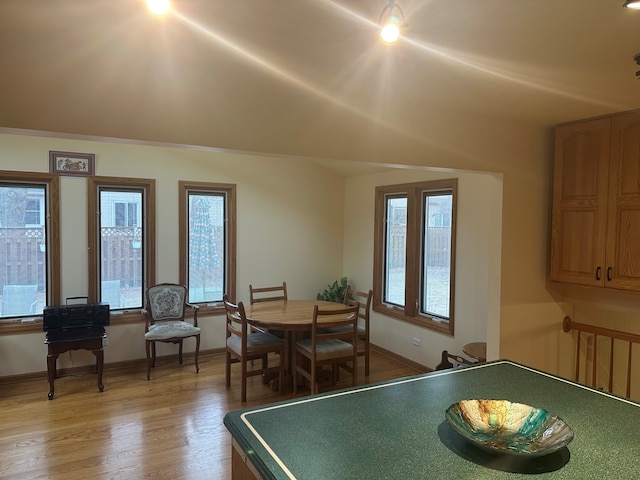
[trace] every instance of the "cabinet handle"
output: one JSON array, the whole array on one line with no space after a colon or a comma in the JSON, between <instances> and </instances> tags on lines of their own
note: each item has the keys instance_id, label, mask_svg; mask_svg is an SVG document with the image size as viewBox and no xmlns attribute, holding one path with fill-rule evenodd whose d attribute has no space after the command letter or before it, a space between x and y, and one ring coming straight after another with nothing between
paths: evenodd
<instances>
[{"instance_id":1,"label":"cabinet handle","mask_svg":"<svg viewBox=\"0 0 640 480\"><path fill-rule=\"evenodd\" d=\"M611 281L611 275L612 267L608 267L607 272L607 281Z\"/></svg>"},{"instance_id":2,"label":"cabinet handle","mask_svg":"<svg viewBox=\"0 0 640 480\"><path fill-rule=\"evenodd\" d=\"M600 279L601 268L599 265L596 269L596 280L599 281Z\"/></svg>"}]
</instances>

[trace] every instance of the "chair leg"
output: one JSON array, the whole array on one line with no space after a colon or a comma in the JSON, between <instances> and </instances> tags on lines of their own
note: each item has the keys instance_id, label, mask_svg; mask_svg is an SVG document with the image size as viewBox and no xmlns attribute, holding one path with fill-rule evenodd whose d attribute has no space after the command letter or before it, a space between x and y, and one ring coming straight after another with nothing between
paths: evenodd
<instances>
[{"instance_id":1,"label":"chair leg","mask_svg":"<svg viewBox=\"0 0 640 480\"><path fill-rule=\"evenodd\" d=\"M243 361L239 362L241 363L241 402L244 403L246 402L247 392L247 362L243 360Z\"/></svg>"},{"instance_id":2,"label":"chair leg","mask_svg":"<svg viewBox=\"0 0 640 480\"><path fill-rule=\"evenodd\" d=\"M155 341L152 341L151 343L152 357L152 362L151 366L154 367L155 367L156 355L156 345Z\"/></svg>"},{"instance_id":3,"label":"chair leg","mask_svg":"<svg viewBox=\"0 0 640 480\"><path fill-rule=\"evenodd\" d=\"M179 344L179 364L182 365L183 363L183 341L182 339L178 342Z\"/></svg>"},{"instance_id":4,"label":"chair leg","mask_svg":"<svg viewBox=\"0 0 640 480\"><path fill-rule=\"evenodd\" d=\"M145 342L147 361L147 380L150 380L150 373L152 365L152 361L150 353L151 344L152 342L148 340Z\"/></svg>"},{"instance_id":5,"label":"chair leg","mask_svg":"<svg viewBox=\"0 0 640 480\"><path fill-rule=\"evenodd\" d=\"M352 369L352 386L356 386L357 384L357 371L358 357L357 352L352 363L353 364Z\"/></svg>"},{"instance_id":6,"label":"chair leg","mask_svg":"<svg viewBox=\"0 0 640 480\"><path fill-rule=\"evenodd\" d=\"M297 364L297 358L298 356L295 350L289 354L293 355L292 362L293 360L292 367L292 371L291 373L293 377L293 390L294 396L297 392L298 379Z\"/></svg>"},{"instance_id":7,"label":"chair leg","mask_svg":"<svg viewBox=\"0 0 640 480\"><path fill-rule=\"evenodd\" d=\"M365 344L365 375L367 378L370 374L370 346L368 341L366 341Z\"/></svg>"},{"instance_id":8,"label":"chair leg","mask_svg":"<svg viewBox=\"0 0 640 480\"><path fill-rule=\"evenodd\" d=\"M279 363L280 361L279 370L279 379L278 392L281 394L283 390L284 376L284 360L285 356L283 351L279 351Z\"/></svg>"},{"instance_id":9,"label":"chair leg","mask_svg":"<svg viewBox=\"0 0 640 480\"><path fill-rule=\"evenodd\" d=\"M196 342L195 357L195 361L196 373L199 373L199 367L198 360L200 344L200 335L196 336Z\"/></svg>"},{"instance_id":10,"label":"chair leg","mask_svg":"<svg viewBox=\"0 0 640 480\"><path fill-rule=\"evenodd\" d=\"M227 352L226 355L226 366L225 370L226 386L230 388L231 380L230 382L231 366L231 356L229 352Z\"/></svg>"},{"instance_id":11,"label":"chair leg","mask_svg":"<svg viewBox=\"0 0 640 480\"><path fill-rule=\"evenodd\" d=\"M312 359L311 361L311 393L314 394L318 393L317 376L317 368L314 361Z\"/></svg>"}]
</instances>

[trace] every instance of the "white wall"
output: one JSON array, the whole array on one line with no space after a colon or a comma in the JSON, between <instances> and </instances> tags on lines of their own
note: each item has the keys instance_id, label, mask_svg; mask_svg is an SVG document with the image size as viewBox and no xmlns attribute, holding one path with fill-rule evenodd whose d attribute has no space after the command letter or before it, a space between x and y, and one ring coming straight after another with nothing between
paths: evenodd
<instances>
[{"instance_id":1,"label":"white wall","mask_svg":"<svg viewBox=\"0 0 640 480\"><path fill-rule=\"evenodd\" d=\"M314 298L326 285L342 275L344 179L312 162L160 146L0 134L0 169L42 172L48 171L48 150L72 151L96 154L96 175L155 178L157 183L157 282L174 282L178 280L178 180L233 183L237 184L237 285L238 299L248 301L248 283L265 285L287 281L289 293L294 298ZM87 183L85 178L61 177L61 256L62 298L87 294ZM0 376L46 371L46 348L43 344L43 332L14 335L0 335ZM105 363L144 358L144 324L132 325L113 325L107 328L109 342L105 352ZM224 347L224 329L223 316L200 319L203 330L201 350ZM91 352L73 351L60 356L59 367L67 367L92 364L94 360ZM158 345L158 356L175 351L174 345ZM193 343L186 342L184 351L193 351Z\"/></svg>"},{"instance_id":2,"label":"white wall","mask_svg":"<svg viewBox=\"0 0 640 480\"><path fill-rule=\"evenodd\" d=\"M283 158L241 155L201 150L7 134L0 134L0 169L48 171L48 150L66 150L97 153L97 175L134 176L158 179L158 281L176 280L178 266L175 221L177 214L177 183L178 179L237 183L239 200L238 289L241 301L250 283L287 280L292 297L311 296L344 273L370 285L372 253L351 252L366 242L350 243L355 236L347 232L343 256L342 200L347 199L347 214L351 216L351 206L372 201L372 195L365 191L377 182L367 178L345 180L310 162ZM482 313L486 318L473 324L486 326L485 332L469 331L469 338L475 340L484 333L488 339L488 358L507 358L558 374L570 367L571 350L563 344L562 319L571 305L563 304L561 296L547 288L547 279L552 144L551 130L507 121L490 123L483 117L459 126L452 138L441 137L442 150L422 152L423 165L414 165L405 172L412 182L423 167L437 165L446 169L471 168L501 173L479 190L487 195L477 195L473 208L480 208L492 194L502 197L501 211L496 209L494 217L484 217L486 227L502 233L482 247L460 247L462 257L475 260L470 273L479 282L466 287L467 293L483 301ZM63 296L81 295L86 286L85 179L62 178ZM45 370L42 334L0 336L0 376ZM439 334L428 334L419 353L406 348L406 339L423 332L397 321L397 339L382 339L382 344L431 367L434 363L433 347L455 349L465 341L459 323L455 339ZM144 357L141 325L110 328L106 362ZM222 346L222 319L216 318L203 322L203 348ZM462 305L456 305L460 322L472 316ZM450 144L465 149L465 155L457 155L445 147ZM75 356L62 362L92 362L92 358ZM461 174L460 201L464 202L466 177ZM457 283L469 272L457 270ZM496 301L500 303L500 312L492 310ZM374 329L387 321L375 320ZM471 210L466 215L474 219L477 214ZM480 290L486 288L486 301ZM400 156L392 161L402 163Z\"/></svg>"},{"instance_id":3,"label":"white wall","mask_svg":"<svg viewBox=\"0 0 640 480\"><path fill-rule=\"evenodd\" d=\"M371 323L371 342L419 363L433 368L439 363L442 350L461 353L463 344L475 341L487 341L490 347L499 342L501 224L502 180L500 175L459 172L439 172L416 168L412 169L398 169L389 173L360 176L347 179L345 193L345 236L344 269L355 288L366 290L373 287L373 243L375 186L457 177L458 185L455 293L455 331L453 337L373 312ZM413 337L421 339L421 347L412 346Z\"/></svg>"}]
</instances>

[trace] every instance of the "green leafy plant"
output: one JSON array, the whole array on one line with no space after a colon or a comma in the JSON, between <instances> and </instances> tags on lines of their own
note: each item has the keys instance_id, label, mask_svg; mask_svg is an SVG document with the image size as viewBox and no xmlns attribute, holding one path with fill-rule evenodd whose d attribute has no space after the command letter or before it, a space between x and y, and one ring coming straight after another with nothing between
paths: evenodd
<instances>
[{"instance_id":1,"label":"green leafy plant","mask_svg":"<svg viewBox=\"0 0 640 480\"><path fill-rule=\"evenodd\" d=\"M318 293L317 300L330 301L330 302L343 303L348 284L347 276L341 278L339 282L337 281L333 282L333 284L327 286L323 293Z\"/></svg>"}]
</instances>

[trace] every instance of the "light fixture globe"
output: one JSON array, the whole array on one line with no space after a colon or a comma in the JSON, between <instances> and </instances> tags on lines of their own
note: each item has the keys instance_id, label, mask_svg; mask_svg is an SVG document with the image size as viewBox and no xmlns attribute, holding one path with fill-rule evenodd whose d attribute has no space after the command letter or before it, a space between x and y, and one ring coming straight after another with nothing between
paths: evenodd
<instances>
[{"instance_id":1,"label":"light fixture globe","mask_svg":"<svg viewBox=\"0 0 640 480\"><path fill-rule=\"evenodd\" d=\"M640 0L626 0L623 5L625 8L634 9L640 9Z\"/></svg>"},{"instance_id":2,"label":"light fixture globe","mask_svg":"<svg viewBox=\"0 0 640 480\"><path fill-rule=\"evenodd\" d=\"M403 31L407 26L405 21L404 14L400 7L396 4L394 0L389 0L389 2L383 9L381 13L379 23L380 29L379 33L381 41L386 44L389 45L396 43L399 39Z\"/></svg>"},{"instance_id":3,"label":"light fixture globe","mask_svg":"<svg viewBox=\"0 0 640 480\"><path fill-rule=\"evenodd\" d=\"M388 44L393 44L397 42L400 36L401 32L400 22L397 17L389 18L389 20L385 25L381 25L380 34L380 38L383 43Z\"/></svg>"}]
</instances>

